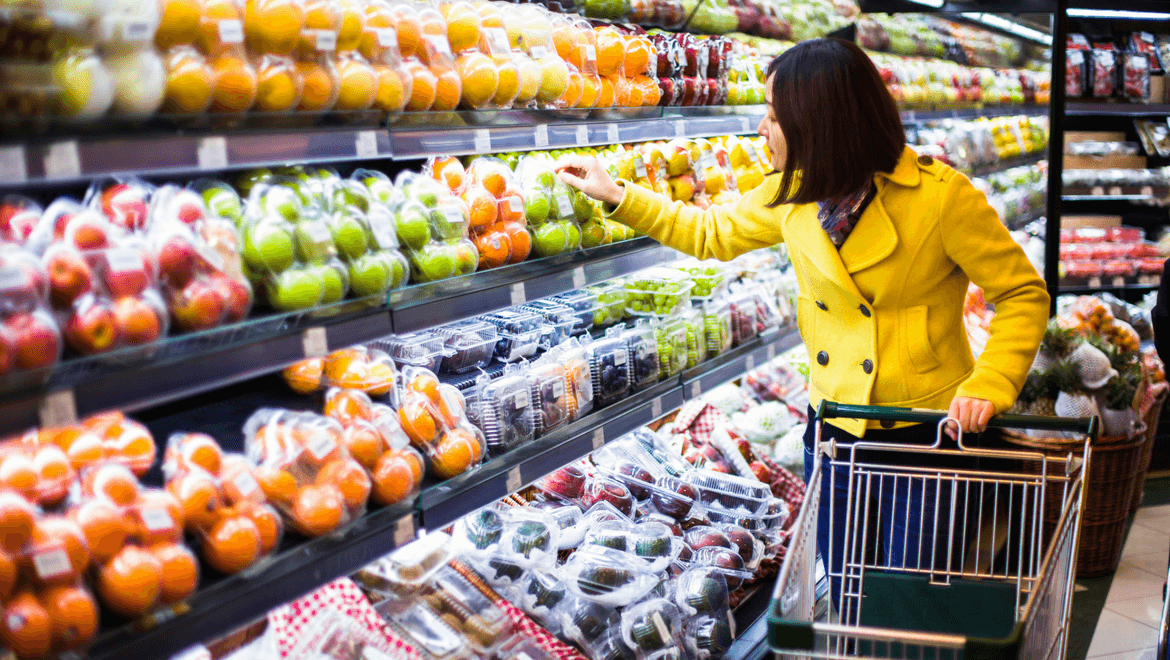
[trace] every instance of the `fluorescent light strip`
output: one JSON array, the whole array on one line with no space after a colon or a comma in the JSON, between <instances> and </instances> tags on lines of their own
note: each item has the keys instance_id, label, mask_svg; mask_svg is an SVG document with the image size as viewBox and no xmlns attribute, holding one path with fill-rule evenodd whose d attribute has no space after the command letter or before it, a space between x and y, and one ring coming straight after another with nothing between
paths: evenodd
<instances>
[{"instance_id":1,"label":"fluorescent light strip","mask_svg":"<svg viewBox=\"0 0 1170 660\"><path fill-rule=\"evenodd\" d=\"M1094 18L1108 18L1125 19L1148 20L1163 20L1170 19L1170 13L1156 12L1149 12L1122 10L1107 10L1085 9L1069 8L1066 12L1069 17Z\"/></svg>"},{"instance_id":2,"label":"fluorescent light strip","mask_svg":"<svg viewBox=\"0 0 1170 660\"><path fill-rule=\"evenodd\" d=\"M945 0L908 0L913 3L931 7L936 9L944 7Z\"/></svg>"},{"instance_id":3,"label":"fluorescent light strip","mask_svg":"<svg viewBox=\"0 0 1170 660\"><path fill-rule=\"evenodd\" d=\"M1053 43L1051 35L1003 18L994 14L971 12L960 13L964 18L1006 31L1024 38L1050 45Z\"/></svg>"}]
</instances>

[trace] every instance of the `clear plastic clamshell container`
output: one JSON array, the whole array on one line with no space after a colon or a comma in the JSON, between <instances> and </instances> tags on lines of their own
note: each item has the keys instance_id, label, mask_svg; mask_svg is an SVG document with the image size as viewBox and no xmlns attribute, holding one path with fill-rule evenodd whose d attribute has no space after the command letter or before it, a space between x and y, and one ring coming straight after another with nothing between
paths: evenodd
<instances>
[{"instance_id":1,"label":"clear plastic clamshell container","mask_svg":"<svg viewBox=\"0 0 1170 660\"><path fill-rule=\"evenodd\" d=\"M695 259L690 259L674 264L677 269L687 274L694 284L690 291L690 299L695 302L706 302L716 299L725 293L727 288L727 275L721 263L712 261L702 261Z\"/></svg>"},{"instance_id":2,"label":"clear plastic clamshell container","mask_svg":"<svg viewBox=\"0 0 1170 660\"><path fill-rule=\"evenodd\" d=\"M420 367L437 372L446 354L444 339L440 334L429 331L399 335L394 335L382 340L376 341L372 345L387 352L399 367L410 365Z\"/></svg>"},{"instance_id":3,"label":"clear plastic clamshell container","mask_svg":"<svg viewBox=\"0 0 1170 660\"><path fill-rule=\"evenodd\" d=\"M675 601L681 611L691 616L721 616L730 610L729 595L726 578L712 567L699 565L686 569L675 581Z\"/></svg>"},{"instance_id":4,"label":"clear plastic clamshell container","mask_svg":"<svg viewBox=\"0 0 1170 660\"><path fill-rule=\"evenodd\" d=\"M745 563L740 555L735 549L720 547L703 547L694 551L691 561L691 566L709 566L712 570L721 574L725 578L729 590L734 591L740 587L744 582L752 579L753 573L747 569Z\"/></svg>"},{"instance_id":5,"label":"clear plastic clamshell container","mask_svg":"<svg viewBox=\"0 0 1170 660\"><path fill-rule=\"evenodd\" d=\"M534 404L531 388L527 379L519 374L507 374L483 385L479 391L479 404L481 429L484 433L489 451L493 455L500 455L534 439L537 435L540 407Z\"/></svg>"},{"instance_id":6,"label":"clear plastic clamshell container","mask_svg":"<svg viewBox=\"0 0 1170 660\"><path fill-rule=\"evenodd\" d=\"M574 335L584 334L594 327L596 318L601 307L598 294L585 290L577 290L555 296L551 299L571 308L579 320L573 331Z\"/></svg>"},{"instance_id":7,"label":"clear plastic clamshell container","mask_svg":"<svg viewBox=\"0 0 1170 660\"><path fill-rule=\"evenodd\" d=\"M586 344L586 356L590 365L595 405L600 407L608 405L625 398L628 394L631 386L629 351L627 342L620 337L607 335L606 337Z\"/></svg>"},{"instance_id":8,"label":"clear plastic clamshell container","mask_svg":"<svg viewBox=\"0 0 1170 660\"><path fill-rule=\"evenodd\" d=\"M491 555L497 552L503 537L505 526L504 518L496 505L489 505L459 519L453 527L452 534L453 543L459 553L464 554L478 554Z\"/></svg>"},{"instance_id":9,"label":"clear plastic clamshell container","mask_svg":"<svg viewBox=\"0 0 1170 660\"><path fill-rule=\"evenodd\" d=\"M433 532L403 547L368 565L358 573L357 579L368 590L386 596L391 599L408 597L417 594L433 574L450 559L450 547L451 537L444 532Z\"/></svg>"},{"instance_id":10,"label":"clear plastic clamshell container","mask_svg":"<svg viewBox=\"0 0 1170 660\"><path fill-rule=\"evenodd\" d=\"M655 476L651 469L629 461L621 461L610 467L598 467L598 473L624 484L631 494L639 503L639 509L644 512L657 512L678 521L686 520L695 509L697 490L692 486L675 477L664 475Z\"/></svg>"},{"instance_id":11,"label":"clear plastic clamshell container","mask_svg":"<svg viewBox=\"0 0 1170 660\"><path fill-rule=\"evenodd\" d=\"M624 318L627 295L624 284L621 280L616 279L586 288L586 291L597 299L597 305L593 317L593 326L601 328L608 327L620 322Z\"/></svg>"},{"instance_id":12,"label":"clear plastic clamshell container","mask_svg":"<svg viewBox=\"0 0 1170 660\"><path fill-rule=\"evenodd\" d=\"M572 394L568 386L564 369L558 364L534 365L527 370L525 376L530 388L531 398L536 415L536 433L539 437L551 432L569 420L572 408L570 398Z\"/></svg>"},{"instance_id":13,"label":"clear plastic clamshell container","mask_svg":"<svg viewBox=\"0 0 1170 660\"><path fill-rule=\"evenodd\" d=\"M467 581L459 572L449 566L445 566L436 572L429 583L422 589L422 600L468 641L477 654L486 657L491 655L513 636L513 624L508 615Z\"/></svg>"},{"instance_id":14,"label":"clear plastic clamshell container","mask_svg":"<svg viewBox=\"0 0 1170 660\"><path fill-rule=\"evenodd\" d=\"M566 382L571 394L573 404L570 417L570 421L576 421L591 412L594 406L593 380L591 371L584 347L575 340L564 344L556 359L565 371Z\"/></svg>"},{"instance_id":15,"label":"clear plastic clamshell container","mask_svg":"<svg viewBox=\"0 0 1170 660\"><path fill-rule=\"evenodd\" d=\"M660 370L659 365L658 343L653 329L647 326L639 326L627 329L621 336L626 340L629 352L629 358L631 373L631 391L635 393L649 388L658 382Z\"/></svg>"},{"instance_id":16,"label":"clear plastic clamshell container","mask_svg":"<svg viewBox=\"0 0 1170 660\"><path fill-rule=\"evenodd\" d=\"M709 303L703 307L704 313L705 342L707 359L714 358L730 349L734 341L731 310L726 302Z\"/></svg>"},{"instance_id":17,"label":"clear plastic clamshell container","mask_svg":"<svg viewBox=\"0 0 1170 660\"><path fill-rule=\"evenodd\" d=\"M579 319L571 308L565 305L546 300L539 300L519 308L529 310L541 315L543 319L541 326L541 346L546 349L562 344L573 336L575 327L579 324Z\"/></svg>"},{"instance_id":18,"label":"clear plastic clamshell container","mask_svg":"<svg viewBox=\"0 0 1170 660\"><path fill-rule=\"evenodd\" d=\"M582 599L611 607L624 607L636 602L652 590L659 583L656 574L646 568L644 563L631 561L628 553L594 545L584 545L570 556L570 560L562 567L561 575L569 591Z\"/></svg>"},{"instance_id":19,"label":"clear plastic clamshell container","mask_svg":"<svg viewBox=\"0 0 1170 660\"><path fill-rule=\"evenodd\" d=\"M473 320L441 327L435 331L443 338L445 354L442 360L442 370L449 373L461 374L485 367L491 362L499 336L495 326L486 322Z\"/></svg>"},{"instance_id":20,"label":"clear plastic clamshell container","mask_svg":"<svg viewBox=\"0 0 1170 660\"><path fill-rule=\"evenodd\" d=\"M688 326L682 318L669 318L655 324L654 330L657 347L660 379L665 379L678 374L687 366L688 358Z\"/></svg>"},{"instance_id":21,"label":"clear plastic clamshell container","mask_svg":"<svg viewBox=\"0 0 1170 660\"><path fill-rule=\"evenodd\" d=\"M757 336L757 312L755 296L748 292L743 292L732 297L729 304L730 311L733 343L737 346L752 340Z\"/></svg>"},{"instance_id":22,"label":"clear plastic clamshell container","mask_svg":"<svg viewBox=\"0 0 1170 660\"><path fill-rule=\"evenodd\" d=\"M503 310L480 318L497 328L499 335L495 350L496 356L503 361L512 362L535 355L540 345L542 326L542 317L537 313L525 310Z\"/></svg>"},{"instance_id":23,"label":"clear plastic clamshell container","mask_svg":"<svg viewBox=\"0 0 1170 660\"><path fill-rule=\"evenodd\" d=\"M699 500L706 508L760 517L765 511L772 496L768 485L752 479L704 470L692 470L681 477L685 482L695 487L698 492Z\"/></svg>"},{"instance_id":24,"label":"clear plastic clamshell container","mask_svg":"<svg viewBox=\"0 0 1170 660\"><path fill-rule=\"evenodd\" d=\"M683 617L678 607L671 601L662 598L647 600L629 608L622 613L622 636L627 645L634 650L639 659L658 658L661 652L679 648L683 629Z\"/></svg>"},{"instance_id":25,"label":"clear plastic clamshell container","mask_svg":"<svg viewBox=\"0 0 1170 660\"><path fill-rule=\"evenodd\" d=\"M665 316L680 312L690 304L689 294L695 283L686 275L675 269L664 267L656 267L637 272L628 278L625 287L627 297L625 308L626 314L632 316Z\"/></svg>"},{"instance_id":26,"label":"clear plastic clamshell container","mask_svg":"<svg viewBox=\"0 0 1170 660\"><path fill-rule=\"evenodd\" d=\"M667 525L653 521L642 523L631 523L619 521L609 521L592 525L585 534L582 544L601 546L629 554L632 561L642 561L650 571L657 573L663 571L677 558L683 546L682 540L674 535Z\"/></svg>"}]
</instances>

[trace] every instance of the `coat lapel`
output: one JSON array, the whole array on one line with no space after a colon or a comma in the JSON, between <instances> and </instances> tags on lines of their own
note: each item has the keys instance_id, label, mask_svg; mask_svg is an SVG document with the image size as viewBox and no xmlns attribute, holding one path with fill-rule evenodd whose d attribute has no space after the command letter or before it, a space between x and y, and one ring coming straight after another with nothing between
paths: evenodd
<instances>
[{"instance_id":1,"label":"coat lapel","mask_svg":"<svg viewBox=\"0 0 1170 660\"><path fill-rule=\"evenodd\" d=\"M794 244L802 256L828 280L843 288L857 297L862 297L843 262L837 248L831 241L817 218L818 208L816 204L796 206L788 217L786 225L783 229L785 240Z\"/></svg>"},{"instance_id":2,"label":"coat lapel","mask_svg":"<svg viewBox=\"0 0 1170 660\"><path fill-rule=\"evenodd\" d=\"M878 191L874 198L863 212L856 225L839 250L839 255L849 274L871 267L891 255L897 246L898 239L894 225L882 202L882 195L885 185L880 179L877 183Z\"/></svg>"}]
</instances>

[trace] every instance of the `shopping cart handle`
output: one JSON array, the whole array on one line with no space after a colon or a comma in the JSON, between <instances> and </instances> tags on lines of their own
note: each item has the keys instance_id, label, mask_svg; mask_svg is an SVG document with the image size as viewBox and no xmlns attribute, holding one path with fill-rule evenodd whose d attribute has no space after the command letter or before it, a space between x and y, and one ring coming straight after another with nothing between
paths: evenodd
<instances>
[{"instance_id":1,"label":"shopping cart handle","mask_svg":"<svg viewBox=\"0 0 1170 660\"><path fill-rule=\"evenodd\" d=\"M886 421L918 423L938 423L946 417L947 412L935 410L843 404L826 400L821 402L817 415L817 419L847 418ZM1075 432L1085 434L1096 440L1100 418L1095 416L1084 418L1067 418L1025 415L1003 414L992 418L987 426L994 428L1032 429Z\"/></svg>"}]
</instances>

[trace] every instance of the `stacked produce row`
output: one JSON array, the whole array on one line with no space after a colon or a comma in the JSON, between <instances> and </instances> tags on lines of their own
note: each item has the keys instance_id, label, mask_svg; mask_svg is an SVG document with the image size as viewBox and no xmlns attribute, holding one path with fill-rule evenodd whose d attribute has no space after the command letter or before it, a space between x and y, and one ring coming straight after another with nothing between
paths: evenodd
<instances>
[{"instance_id":1,"label":"stacked produce row","mask_svg":"<svg viewBox=\"0 0 1170 660\"><path fill-rule=\"evenodd\" d=\"M1120 227L1067 229L1061 230L1060 260L1060 277L1072 280L1084 280L1092 278L1100 278L1112 281L1117 278L1127 281L1134 281L1139 276L1161 276L1165 260L1158 245L1145 239L1145 232L1138 227Z\"/></svg>"},{"instance_id":2,"label":"stacked produce row","mask_svg":"<svg viewBox=\"0 0 1170 660\"><path fill-rule=\"evenodd\" d=\"M975 120L950 120L939 122L928 122L920 126L907 126L907 141L919 154L927 154L959 170L968 172L972 170L995 165L1001 161L1044 152L1048 143L1048 121L1046 117L1032 117L1021 115L1012 117L982 118Z\"/></svg>"},{"instance_id":3,"label":"stacked produce row","mask_svg":"<svg viewBox=\"0 0 1170 660\"><path fill-rule=\"evenodd\" d=\"M1166 63L1163 58L1170 45L1170 35L1141 32L1131 32L1120 38L1089 39L1085 34L1073 33L1068 36L1066 47L1066 93L1069 98L1124 99L1133 101L1158 103L1163 101L1161 85L1155 98L1151 97L1151 75L1162 77Z\"/></svg>"}]
</instances>

